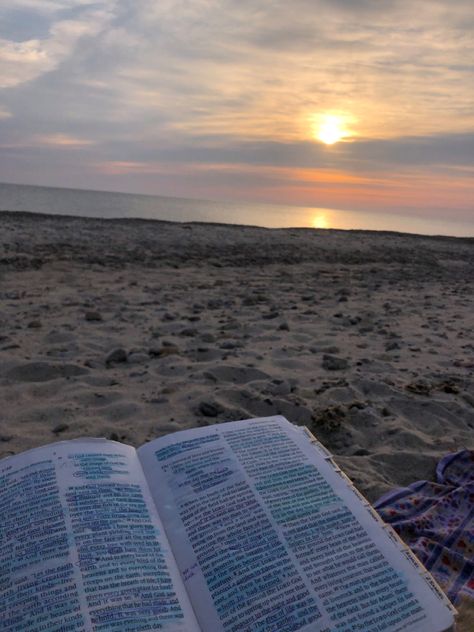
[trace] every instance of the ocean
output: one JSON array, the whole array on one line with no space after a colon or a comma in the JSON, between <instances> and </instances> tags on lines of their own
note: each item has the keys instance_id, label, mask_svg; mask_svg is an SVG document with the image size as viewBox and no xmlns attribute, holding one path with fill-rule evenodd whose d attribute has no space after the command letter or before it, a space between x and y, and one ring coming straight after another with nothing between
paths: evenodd
<instances>
[{"instance_id":1,"label":"ocean","mask_svg":"<svg viewBox=\"0 0 474 632\"><path fill-rule=\"evenodd\" d=\"M184 222L214 222L260 226L272 228L299 227L346 229L384 230L431 235L445 235L474 237L474 217L472 222L461 222L422 219L410 216L308 207L289 206L243 202L223 202L111 192L0 183L0 210L21 211L100 218L138 218Z\"/></svg>"}]
</instances>

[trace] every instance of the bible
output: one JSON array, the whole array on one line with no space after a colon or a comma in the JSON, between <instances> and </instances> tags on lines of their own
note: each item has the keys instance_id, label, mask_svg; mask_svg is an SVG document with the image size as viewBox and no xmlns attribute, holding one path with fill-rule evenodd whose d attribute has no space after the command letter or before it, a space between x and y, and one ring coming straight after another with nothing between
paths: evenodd
<instances>
[{"instance_id":1,"label":"bible","mask_svg":"<svg viewBox=\"0 0 474 632\"><path fill-rule=\"evenodd\" d=\"M77 439L53 444L0 460L0 629L4 632L135 632L160 630L170 632L440 632L454 629L455 611L435 581L339 469L326 449L303 427L296 426L279 416L226 423L182 431L158 438L137 449L106 439Z\"/></svg>"}]
</instances>

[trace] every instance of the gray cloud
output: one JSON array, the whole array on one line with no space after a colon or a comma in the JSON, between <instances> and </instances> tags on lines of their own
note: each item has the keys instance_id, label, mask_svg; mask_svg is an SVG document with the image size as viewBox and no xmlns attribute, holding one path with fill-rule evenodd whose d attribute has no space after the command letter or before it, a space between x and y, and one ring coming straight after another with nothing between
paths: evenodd
<instances>
[{"instance_id":1,"label":"gray cloud","mask_svg":"<svg viewBox=\"0 0 474 632\"><path fill-rule=\"evenodd\" d=\"M425 167L474 168L474 133L468 134L443 134L434 136L391 139L359 140L355 142L343 142L328 148L320 143L302 142L252 141L243 143L219 137L201 137L190 143L184 138L175 138L173 143L164 143L158 147L152 142L129 143L115 142L110 143L103 157L111 160L115 156L121 156L132 161L146 162L165 161L169 163L191 163L239 165L244 164L251 165L314 169L342 168L353 173L374 173L407 167Z\"/></svg>"}]
</instances>

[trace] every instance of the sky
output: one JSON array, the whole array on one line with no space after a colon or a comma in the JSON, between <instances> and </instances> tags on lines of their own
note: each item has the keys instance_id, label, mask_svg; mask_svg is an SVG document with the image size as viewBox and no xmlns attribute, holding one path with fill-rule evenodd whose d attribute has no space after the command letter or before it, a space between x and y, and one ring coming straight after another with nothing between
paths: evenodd
<instances>
[{"instance_id":1,"label":"sky","mask_svg":"<svg viewBox=\"0 0 474 632\"><path fill-rule=\"evenodd\" d=\"M173 0L0 0L0 181L211 199L281 203L455 222L474 221L474 2L466 0ZM329 145L318 139L323 123L335 125L341 140Z\"/></svg>"}]
</instances>

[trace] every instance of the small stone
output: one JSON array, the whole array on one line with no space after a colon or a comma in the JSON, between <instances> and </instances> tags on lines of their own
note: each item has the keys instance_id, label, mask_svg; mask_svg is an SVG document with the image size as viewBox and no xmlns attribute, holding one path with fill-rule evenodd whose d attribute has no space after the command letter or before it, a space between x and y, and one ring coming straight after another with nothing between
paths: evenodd
<instances>
[{"instance_id":1,"label":"small stone","mask_svg":"<svg viewBox=\"0 0 474 632\"><path fill-rule=\"evenodd\" d=\"M366 406L366 404L365 403L358 400L355 400L351 402L348 407L352 410L353 409L363 410Z\"/></svg>"},{"instance_id":2,"label":"small stone","mask_svg":"<svg viewBox=\"0 0 474 632\"><path fill-rule=\"evenodd\" d=\"M322 367L327 370L343 370L348 368L348 361L342 358L327 354L323 355Z\"/></svg>"},{"instance_id":3,"label":"small stone","mask_svg":"<svg viewBox=\"0 0 474 632\"><path fill-rule=\"evenodd\" d=\"M41 321L37 320L33 320L28 323L27 327L31 329L37 329L42 327L42 325Z\"/></svg>"},{"instance_id":4,"label":"small stone","mask_svg":"<svg viewBox=\"0 0 474 632\"><path fill-rule=\"evenodd\" d=\"M207 303L207 308L210 310L216 310L222 307L222 300L218 299L209 299Z\"/></svg>"},{"instance_id":5,"label":"small stone","mask_svg":"<svg viewBox=\"0 0 474 632\"><path fill-rule=\"evenodd\" d=\"M256 305L258 301L254 298L256 297L249 296L247 296L243 298L242 303L243 306L252 306Z\"/></svg>"},{"instance_id":6,"label":"small stone","mask_svg":"<svg viewBox=\"0 0 474 632\"><path fill-rule=\"evenodd\" d=\"M289 331L290 329L288 323L285 321L284 321L279 325L278 329L281 331Z\"/></svg>"},{"instance_id":7,"label":"small stone","mask_svg":"<svg viewBox=\"0 0 474 632\"><path fill-rule=\"evenodd\" d=\"M209 333L205 333L201 335L201 339L202 341L207 343L211 343L215 342L215 337L211 334Z\"/></svg>"},{"instance_id":8,"label":"small stone","mask_svg":"<svg viewBox=\"0 0 474 632\"><path fill-rule=\"evenodd\" d=\"M203 415L207 417L216 417L225 410L223 407L216 403L204 402L199 403L199 412Z\"/></svg>"},{"instance_id":9,"label":"small stone","mask_svg":"<svg viewBox=\"0 0 474 632\"><path fill-rule=\"evenodd\" d=\"M332 432L340 429L346 417L346 413L343 407L336 405L314 413L314 423L318 426L323 427L327 431Z\"/></svg>"},{"instance_id":10,"label":"small stone","mask_svg":"<svg viewBox=\"0 0 474 632\"><path fill-rule=\"evenodd\" d=\"M268 320L276 318L279 316L279 312L277 311L273 311L266 313L262 314L262 319L264 319Z\"/></svg>"},{"instance_id":11,"label":"small stone","mask_svg":"<svg viewBox=\"0 0 474 632\"><path fill-rule=\"evenodd\" d=\"M180 353L180 351L178 347L173 345L164 345L161 351L161 356L174 355L176 355Z\"/></svg>"},{"instance_id":12,"label":"small stone","mask_svg":"<svg viewBox=\"0 0 474 632\"><path fill-rule=\"evenodd\" d=\"M353 452L353 456L366 456L370 455L370 451L364 448L359 448Z\"/></svg>"},{"instance_id":13,"label":"small stone","mask_svg":"<svg viewBox=\"0 0 474 632\"><path fill-rule=\"evenodd\" d=\"M174 345L170 344L165 344L163 341L163 346L158 348L150 348L148 352L149 356L154 357L162 357L170 355L176 355L180 353L179 348Z\"/></svg>"},{"instance_id":14,"label":"small stone","mask_svg":"<svg viewBox=\"0 0 474 632\"><path fill-rule=\"evenodd\" d=\"M441 390L446 393L451 394L458 394L460 391L459 387L454 384L455 383L449 382L444 382L444 383L440 385Z\"/></svg>"},{"instance_id":15,"label":"small stone","mask_svg":"<svg viewBox=\"0 0 474 632\"><path fill-rule=\"evenodd\" d=\"M326 346L319 350L326 354L335 354L340 352L340 348L336 346Z\"/></svg>"},{"instance_id":16,"label":"small stone","mask_svg":"<svg viewBox=\"0 0 474 632\"><path fill-rule=\"evenodd\" d=\"M394 341L386 344L385 349L387 351L399 350L400 349L400 345L395 341Z\"/></svg>"},{"instance_id":17,"label":"small stone","mask_svg":"<svg viewBox=\"0 0 474 632\"><path fill-rule=\"evenodd\" d=\"M95 311L87 311L85 314L85 320L91 322L99 322L103 321L102 315L99 312Z\"/></svg>"},{"instance_id":18,"label":"small stone","mask_svg":"<svg viewBox=\"0 0 474 632\"><path fill-rule=\"evenodd\" d=\"M127 362L127 355L126 351L122 348L117 348L110 353L105 360L106 366L110 367L108 366L115 364L123 363Z\"/></svg>"},{"instance_id":19,"label":"small stone","mask_svg":"<svg viewBox=\"0 0 474 632\"><path fill-rule=\"evenodd\" d=\"M225 350L230 350L234 349L238 346L235 342L229 341L225 341L219 345L219 348Z\"/></svg>"},{"instance_id":20,"label":"small stone","mask_svg":"<svg viewBox=\"0 0 474 632\"><path fill-rule=\"evenodd\" d=\"M231 318L226 323L221 325L221 331L234 331L239 329L242 327L241 326L237 319Z\"/></svg>"},{"instance_id":21,"label":"small stone","mask_svg":"<svg viewBox=\"0 0 474 632\"><path fill-rule=\"evenodd\" d=\"M431 394L432 386L429 382L420 379L420 380L410 383L405 386L406 390L410 391L412 393L419 395L423 395L427 396Z\"/></svg>"},{"instance_id":22,"label":"small stone","mask_svg":"<svg viewBox=\"0 0 474 632\"><path fill-rule=\"evenodd\" d=\"M55 434L59 434L69 429L69 425L65 423L60 423L53 428L52 431Z\"/></svg>"},{"instance_id":23,"label":"small stone","mask_svg":"<svg viewBox=\"0 0 474 632\"><path fill-rule=\"evenodd\" d=\"M193 328L184 328L180 333L181 336L193 337L197 335L198 333L197 329Z\"/></svg>"},{"instance_id":24,"label":"small stone","mask_svg":"<svg viewBox=\"0 0 474 632\"><path fill-rule=\"evenodd\" d=\"M284 380L276 379L271 381L272 383L269 388L274 395L281 396L286 396L290 394L292 389L290 384Z\"/></svg>"}]
</instances>

